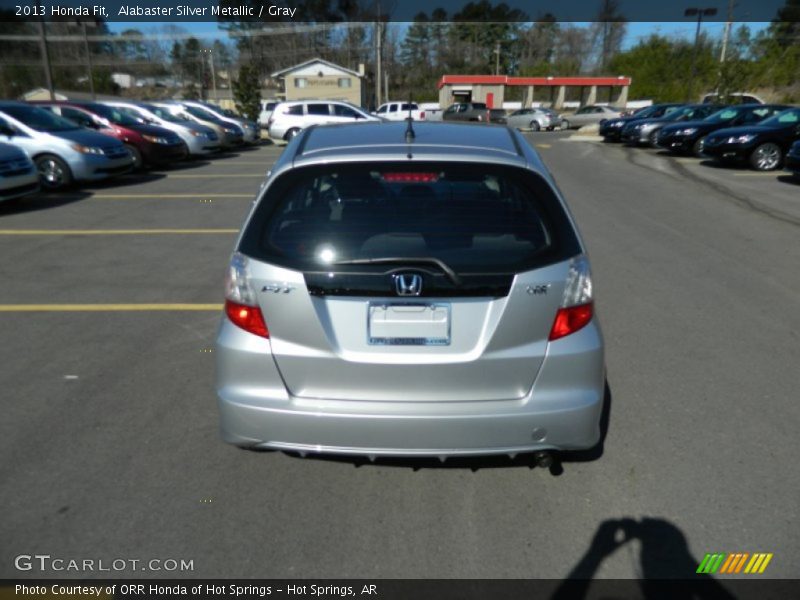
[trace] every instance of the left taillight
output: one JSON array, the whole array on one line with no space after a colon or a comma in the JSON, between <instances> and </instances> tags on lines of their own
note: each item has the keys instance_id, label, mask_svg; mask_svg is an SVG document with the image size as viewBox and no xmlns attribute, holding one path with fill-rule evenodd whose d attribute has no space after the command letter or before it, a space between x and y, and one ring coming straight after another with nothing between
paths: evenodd
<instances>
[{"instance_id":1,"label":"left taillight","mask_svg":"<svg viewBox=\"0 0 800 600\"><path fill-rule=\"evenodd\" d=\"M256 295L251 285L248 270L248 258L240 253L234 253L227 274L225 282L225 312L229 320L235 325L252 334L269 339L269 332L261 310L257 303Z\"/></svg>"},{"instance_id":2,"label":"left taillight","mask_svg":"<svg viewBox=\"0 0 800 600\"><path fill-rule=\"evenodd\" d=\"M572 334L586 326L591 320L593 316L593 295L591 275L588 259L582 255L571 260L561 305L558 310L548 340L554 341Z\"/></svg>"}]
</instances>

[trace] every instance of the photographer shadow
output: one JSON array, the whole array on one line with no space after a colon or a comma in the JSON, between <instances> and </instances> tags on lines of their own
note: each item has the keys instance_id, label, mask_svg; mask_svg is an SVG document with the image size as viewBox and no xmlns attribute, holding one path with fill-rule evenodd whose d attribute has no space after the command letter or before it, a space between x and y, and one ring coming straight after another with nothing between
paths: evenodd
<instances>
[{"instance_id":1,"label":"photographer shadow","mask_svg":"<svg viewBox=\"0 0 800 600\"><path fill-rule=\"evenodd\" d=\"M566 579L560 583L550 600L579 600L591 597L618 597L614 592L614 587L626 587L629 593L631 586L638 586L637 596L649 600L673 600L679 597L683 600L735 600L735 596L710 575L696 573L699 562L690 552L686 538L678 527L664 519L644 517L639 521L632 518L606 520L599 526L586 553L573 568ZM602 580L592 581L604 559L635 539L640 543L640 577L639 581ZM592 585L601 591L601 595L590 593Z\"/></svg>"}]
</instances>

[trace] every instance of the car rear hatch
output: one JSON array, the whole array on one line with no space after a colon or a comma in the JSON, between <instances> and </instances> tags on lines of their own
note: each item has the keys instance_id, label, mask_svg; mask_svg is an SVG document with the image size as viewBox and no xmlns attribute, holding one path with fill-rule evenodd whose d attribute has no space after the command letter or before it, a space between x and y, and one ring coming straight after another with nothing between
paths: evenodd
<instances>
[{"instance_id":1,"label":"car rear hatch","mask_svg":"<svg viewBox=\"0 0 800 600\"><path fill-rule=\"evenodd\" d=\"M243 233L239 247L240 277L246 278L254 300L265 320L274 360L291 395L308 399L375 401L451 401L520 400L530 391L548 348L548 339L562 299L570 258L582 252L569 218L552 190L542 177L521 168L468 164L415 164L411 173L407 164L364 164L305 167L288 172L270 184Z\"/></svg>"}]
</instances>

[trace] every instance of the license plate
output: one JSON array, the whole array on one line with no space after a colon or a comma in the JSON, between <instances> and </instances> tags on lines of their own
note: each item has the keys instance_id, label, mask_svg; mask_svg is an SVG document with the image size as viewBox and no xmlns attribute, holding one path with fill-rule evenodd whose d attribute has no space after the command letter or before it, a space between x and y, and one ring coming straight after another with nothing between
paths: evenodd
<instances>
[{"instance_id":1,"label":"license plate","mask_svg":"<svg viewBox=\"0 0 800 600\"><path fill-rule=\"evenodd\" d=\"M368 322L367 335L369 345L450 345L450 318L451 308L449 303L380 303L370 302L368 306Z\"/></svg>"}]
</instances>

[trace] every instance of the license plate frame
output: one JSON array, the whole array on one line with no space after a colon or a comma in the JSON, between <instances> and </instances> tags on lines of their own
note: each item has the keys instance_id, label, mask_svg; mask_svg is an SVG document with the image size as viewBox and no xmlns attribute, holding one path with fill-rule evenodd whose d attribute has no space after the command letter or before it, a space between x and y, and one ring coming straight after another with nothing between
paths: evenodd
<instances>
[{"instance_id":1,"label":"license plate frame","mask_svg":"<svg viewBox=\"0 0 800 600\"><path fill-rule=\"evenodd\" d=\"M400 302L372 301L367 304L366 316L367 324L367 344L374 346L449 346L451 342L452 306L447 302ZM407 335L400 335L405 328Z\"/></svg>"}]
</instances>

